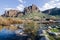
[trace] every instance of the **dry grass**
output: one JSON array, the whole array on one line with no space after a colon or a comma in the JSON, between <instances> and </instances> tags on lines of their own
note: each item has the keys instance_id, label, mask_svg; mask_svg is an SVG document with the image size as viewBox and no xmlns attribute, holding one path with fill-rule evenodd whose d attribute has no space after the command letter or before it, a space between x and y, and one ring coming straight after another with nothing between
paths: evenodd
<instances>
[{"instance_id":1,"label":"dry grass","mask_svg":"<svg viewBox=\"0 0 60 40\"><path fill-rule=\"evenodd\" d=\"M4 29L2 28L4 27L0 26L0 30Z\"/></svg>"},{"instance_id":2,"label":"dry grass","mask_svg":"<svg viewBox=\"0 0 60 40\"><path fill-rule=\"evenodd\" d=\"M22 24L24 21L20 19L12 18L8 18L0 17L0 30L4 29L3 28L3 25L6 29L15 30L18 28L14 26L9 26L12 24Z\"/></svg>"},{"instance_id":3,"label":"dry grass","mask_svg":"<svg viewBox=\"0 0 60 40\"><path fill-rule=\"evenodd\" d=\"M6 18L0 17L0 25L4 25L4 26L12 24L22 24L23 22L23 20L19 19L20 20L13 18Z\"/></svg>"}]
</instances>

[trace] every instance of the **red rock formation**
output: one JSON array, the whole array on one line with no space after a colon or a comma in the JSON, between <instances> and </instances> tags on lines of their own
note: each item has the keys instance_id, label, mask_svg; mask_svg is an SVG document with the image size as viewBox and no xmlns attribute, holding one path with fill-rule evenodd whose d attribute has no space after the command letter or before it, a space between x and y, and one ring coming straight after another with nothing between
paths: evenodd
<instances>
[{"instance_id":1,"label":"red rock formation","mask_svg":"<svg viewBox=\"0 0 60 40\"><path fill-rule=\"evenodd\" d=\"M40 11L37 6L33 4L33 5L26 7L25 7L23 12L21 12L18 10L11 10L5 11L5 13L1 16L6 17L19 17L24 15L28 13L39 12L40 12Z\"/></svg>"}]
</instances>

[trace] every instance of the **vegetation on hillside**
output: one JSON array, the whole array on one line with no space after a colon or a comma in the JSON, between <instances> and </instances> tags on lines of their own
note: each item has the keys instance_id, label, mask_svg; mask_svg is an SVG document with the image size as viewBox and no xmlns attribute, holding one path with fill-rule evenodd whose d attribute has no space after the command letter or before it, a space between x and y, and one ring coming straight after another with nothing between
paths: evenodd
<instances>
[{"instance_id":1,"label":"vegetation on hillside","mask_svg":"<svg viewBox=\"0 0 60 40\"><path fill-rule=\"evenodd\" d=\"M29 19L40 18L38 19L50 17L50 15L39 12L35 13L28 13L25 15L19 18L25 19L28 18Z\"/></svg>"}]
</instances>

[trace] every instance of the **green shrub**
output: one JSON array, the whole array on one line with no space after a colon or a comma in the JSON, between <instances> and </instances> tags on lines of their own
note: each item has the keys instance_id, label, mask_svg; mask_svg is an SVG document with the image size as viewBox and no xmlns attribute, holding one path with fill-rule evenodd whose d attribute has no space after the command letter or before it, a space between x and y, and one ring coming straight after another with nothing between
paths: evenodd
<instances>
[{"instance_id":1,"label":"green shrub","mask_svg":"<svg viewBox=\"0 0 60 40\"><path fill-rule=\"evenodd\" d=\"M25 22L24 28L25 26L25 31L24 32L31 36L31 39L34 40L34 39L37 34L37 32L39 28L39 26L36 22L32 21L28 22L29 21Z\"/></svg>"}]
</instances>

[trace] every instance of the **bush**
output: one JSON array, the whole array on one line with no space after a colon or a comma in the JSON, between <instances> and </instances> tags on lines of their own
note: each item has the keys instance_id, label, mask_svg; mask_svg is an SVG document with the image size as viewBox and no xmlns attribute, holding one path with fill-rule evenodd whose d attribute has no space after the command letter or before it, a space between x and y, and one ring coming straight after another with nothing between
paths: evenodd
<instances>
[{"instance_id":1,"label":"bush","mask_svg":"<svg viewBox=\"0 0 60 40\"><path fill-rule=\"evenodd\" d=\"M25 29L24 32L31 36L31 39L34 40L34 39L37 34L37 32L39 28L37 23L33 21L29 21L25 22L25 26L24 24Z\"/></svg>"}]
</instances>

